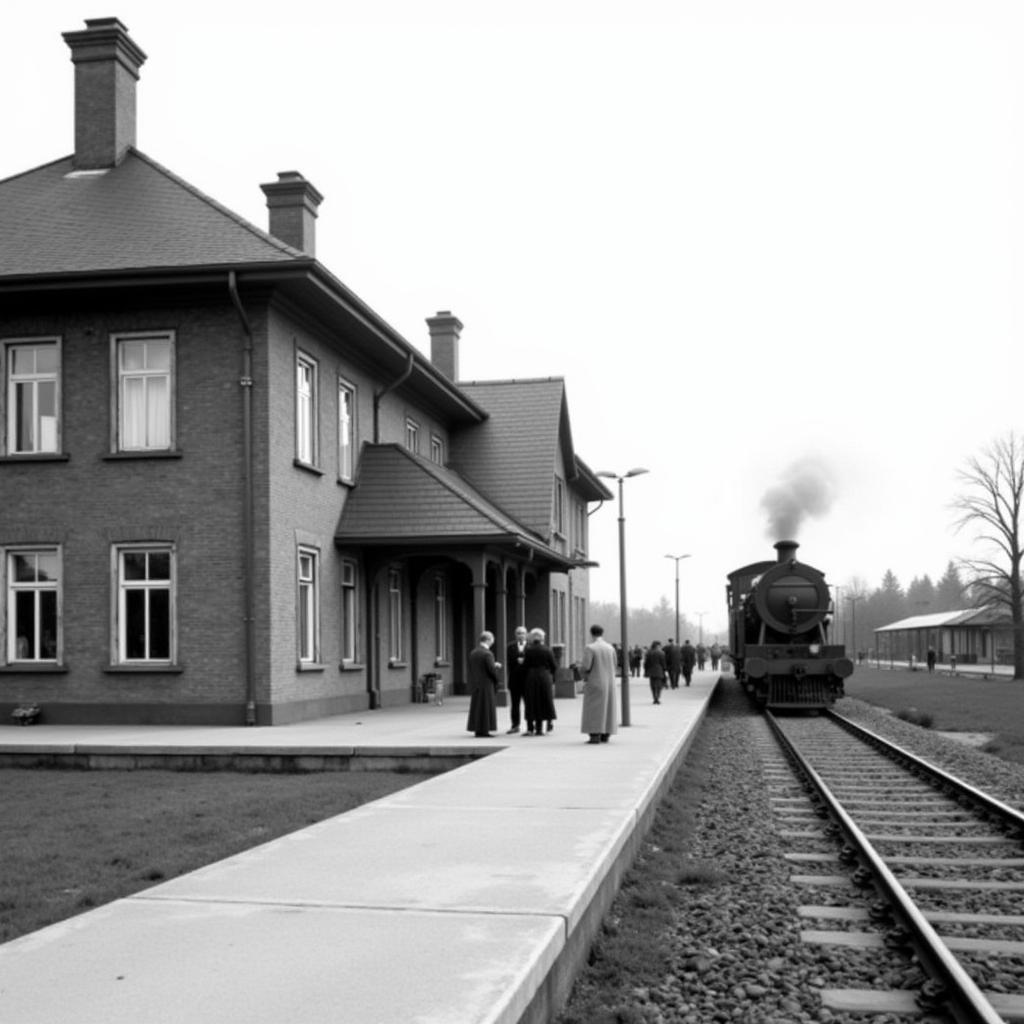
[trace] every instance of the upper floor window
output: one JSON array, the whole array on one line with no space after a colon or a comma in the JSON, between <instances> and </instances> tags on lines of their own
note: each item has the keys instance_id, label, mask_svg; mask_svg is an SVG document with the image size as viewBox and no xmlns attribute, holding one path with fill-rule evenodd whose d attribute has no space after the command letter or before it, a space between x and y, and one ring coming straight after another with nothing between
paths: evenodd
<instances>
[{"instance_id":1,"label":"upper floor window","mask_svg":"<svg viewBox=\"0 0 1024 1024\"><path fill-rule=\"evenodd\" d=\"M554 530L557 535L565 536L565 485L563 480L559 477L555 475L554 482L554 505L553 510L554 526Z\"/></svg>"},{"instance_id":2,"label":"upper floor window","mask_svg":"<svg viewBox=\"0 0 1024 1024\"><path fill-rule=\"evenodd\" d=\"M298 461L312 466L316 464L317 414L316 400L317 390L317 365L315 361L300 352L296 358L296 457Z\"/></svg>"},{"instance_id":3,"label":"upper floor window","mask_svg":"<svg viewBox=\"0 0 1024 1024\"><path fill-rule=\"evenodd\" d=\"M303 663L312 663L319 660L319 576L318 553L313 549L300 548L298 555L298 613L299 661Z\"/></svg>"},{"instance_id":4,"label":"upper floor window","mask_svg":"<svg viewBox=\"0 0 1024 1024\"><path fill-rule=\"evenodd\" d=\"M126 334L114 336L117 381L118 423L117 449L121 451L165 451L173 448L174 339L170 333L155 334Z\"/></svg>"},{"instance_id":5,"label":"upper floor window","mask_svg":"<svg viewBox=\"0 0 1024 1024\"><path fill-rule=\"evenodd\" d=\"M116 645L118 662L172 662L173 656L175 607L174 592L174 548L170 545L134 546L116 548L117 573Z\"/></svg>"},{"instance_id":6,"label":"upper floor window","mask_svg":"<svg viewBox=\"0 0 1024 1024\"><path fill-rule=\"evenodd\" d=\"M574 541L576 550L585 553L588 548L588 542L587 531L588 521L586 503L582 501L576 501L574 504L575 526L575 536Z\"/></svg>"},{"instance_id":7,"label":"upper floor window","mask_svg":"<svg viewBox=\"0 0 1024 1024\"><path fill-rule=\"evenodd\" d=\"M430 440L430 460L438 465L444 465L444 443L442 438L437 435L432 434Z\"/></svg>"},{"instance_id":8,"label":"upper floor window","mask_svg":"<svg viewBox=\"0 0 1024 1024\"><path fill-rule=\"evenodd\" d=\"M419 436L420 428L418 423L411 419L406 419L405 430L405 446L410 451L417 454L419 453Z\"/></svg>"},{"instance_id":9,"label":"upper floor window","mask_svg":"<svg viewBox=\"0 0 1024 1024\"><path fill-rule=\"evenodd\" d=\"M57 662L61 648L60 619L60 595L61 575L59 551L55 548L13 551L7 555L7 611L8 662Z\"/></svg>"},{"instance_id":10,"label":"upper floor window","mask_svg":"<svg viewBox=\"0 0 1024 1024\"><path fill-rule=\"evenodd\" d=\"M60 349L56 339L41 339L35 341L11 342L6 347L7 384L6 391L7 425L7 453L12 454L55 453L60 450L59 414L60 392Z\"/></svg>"},{"instance_id":11,"label":"upper floor window","mask_svg":"<svg viewBox=\"0 0 1024 1024\"><path fill-rule=\"evenodd\" d=\"M354 478L355 458L355 389L345 382L339 380L338 399L338 478L344 481L350 481Z\"/></svg>"}]
</instances>

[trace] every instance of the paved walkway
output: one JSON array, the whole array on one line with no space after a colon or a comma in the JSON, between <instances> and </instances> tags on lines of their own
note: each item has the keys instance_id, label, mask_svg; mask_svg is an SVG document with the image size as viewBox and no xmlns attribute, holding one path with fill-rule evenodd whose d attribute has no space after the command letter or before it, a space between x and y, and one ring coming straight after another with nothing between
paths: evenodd
<instances>
[{"instance_id":1,"label":"paved walkway","mask_svg":"<svg viewBox=\"0 0 1024 1024\"><path fill-rule=\"evenodd\" d=\"M653 707L644 679L630 684L632 723L603 745L588 745L579 730L580 700L558 700L555 731L539 739L511 735L480 741L465 731L466 697L272 728L45 726L0 728L0 750L13 746L112 749L489 748L495 753L446 774L176 879L0 946L0 1019L7 1024L338 1024L508 1024L549 1021L563 1003L601 921L706 708L718 675L706 671Z\"/></svg>"}]
</instances>

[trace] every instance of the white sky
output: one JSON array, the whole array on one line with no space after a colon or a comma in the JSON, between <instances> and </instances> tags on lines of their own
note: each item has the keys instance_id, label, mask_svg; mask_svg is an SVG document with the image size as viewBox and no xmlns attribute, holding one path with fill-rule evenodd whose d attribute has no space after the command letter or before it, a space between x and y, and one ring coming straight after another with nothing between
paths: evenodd
<instances>
[{"instance_id":1,"label":"white sky","mask_svg":"<svg viewBox=\"0 0 1024 1024\"><path fill-rule=\"evenodd\" d=\"M917 574L941 575L950 556L970 553L970 535L954 535L948 507L963 460L1021 423L1021 262L1024 5L1008 0L697 0L335 1L297 4L130 0L99 7L49 0L4 11L0 179L66 155L73 149L73 69L61 34L93 17L118 16L148 57L138 86L139 149L263 228L267 222L261 184L298 169L325 195L317 227L318 258L413 343L429 351L425 317L449 308L463 321L462 378L565 376L577 452L594 470L650 469L625 485L629 604L650 606L675 594L673 554L693 553L680 564L680 610L710 633L724 628L724 578L735 567L773 555L762 498L794 462L813 456L828 465L831 508L796 531L803 558L843 585L855 574L875 587L890 567L905 586ZM616 501L592 515L593 599L618 601Z\"/></svg>"}]
</instances>

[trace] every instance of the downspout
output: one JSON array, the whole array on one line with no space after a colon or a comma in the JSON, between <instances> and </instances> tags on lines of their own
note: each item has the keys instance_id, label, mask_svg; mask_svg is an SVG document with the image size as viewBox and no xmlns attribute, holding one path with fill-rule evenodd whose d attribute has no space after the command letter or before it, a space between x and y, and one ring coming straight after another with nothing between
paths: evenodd
<instances>
[{"instance_id":1,"label":"downspout","mask_svg":"<svg viewBox=\"0 0 1024 1024\"><path fill-rule=\"evenodd\" d=\"M244 669L246 685L245 726L256 726L256 695L254 637L254 505L252 424L252 380L253 332L238 295L236 271L229 271L228 278L229 293L238 315L246 339L243 348L242 371L239 383L242 390L243 411L243 535L244 645Z\"/></svg>"},{"instance_id":2,"label":"downspout","mask_svg":"<svg viewBox=\"0 0 1024 1024\"><path fill-rule=\"evenodd\" d=\"M373 410L373 435L375 444L380 444L380 403L382 398L402 384L411 374L414 367L414 353L410 351L405 369L394 381L375 392Z\"/></svg>"}]
</instances>

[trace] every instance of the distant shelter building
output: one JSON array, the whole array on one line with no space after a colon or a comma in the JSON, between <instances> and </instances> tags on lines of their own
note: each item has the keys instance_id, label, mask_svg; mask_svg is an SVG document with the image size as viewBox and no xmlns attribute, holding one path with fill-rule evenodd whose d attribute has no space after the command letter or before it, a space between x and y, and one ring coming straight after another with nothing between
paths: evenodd
<instances>
[{"instance_id":1,"label":"distant shelter building","mask_svg":"<svg viewBox=\"0 0 1024 1024\"><path fill-rule=\"evenodd\" d=\"M953 655L960 665L991 664L1013 664L1012 622L1007 611L989 606L980 608L918 615L903 619L875 630L875 645L878 658L882 661L909 661L912 656L923 665L930 647L935 650L938 663L948 662Z\"/></svg>"},{"instance_id":2,"label":"distant shelter building","mask_svg":"<svg viewBox=\"0 0 1024 1024\"><path fill-rule=\"evenodd\" d=\"M135 88L146 56L115 17L64 34L75 68L74 154L0 181L0 722L18 705L39 704L46 722L275 724L410 702L427 676L459 689L466 679L466 656L483 628L492 630L502 651L516 625L543 626L567 665L582 655L589 598L588 511L613 496L573 447L564 379L558 377L470 383L459 381L460 321L448 310L429 317L430 359L402 337L316 259L315 226L323 196L298 171L285 171L266 185L267 231L248 223L135 148Z\"/></svg>"}]
</instances>

